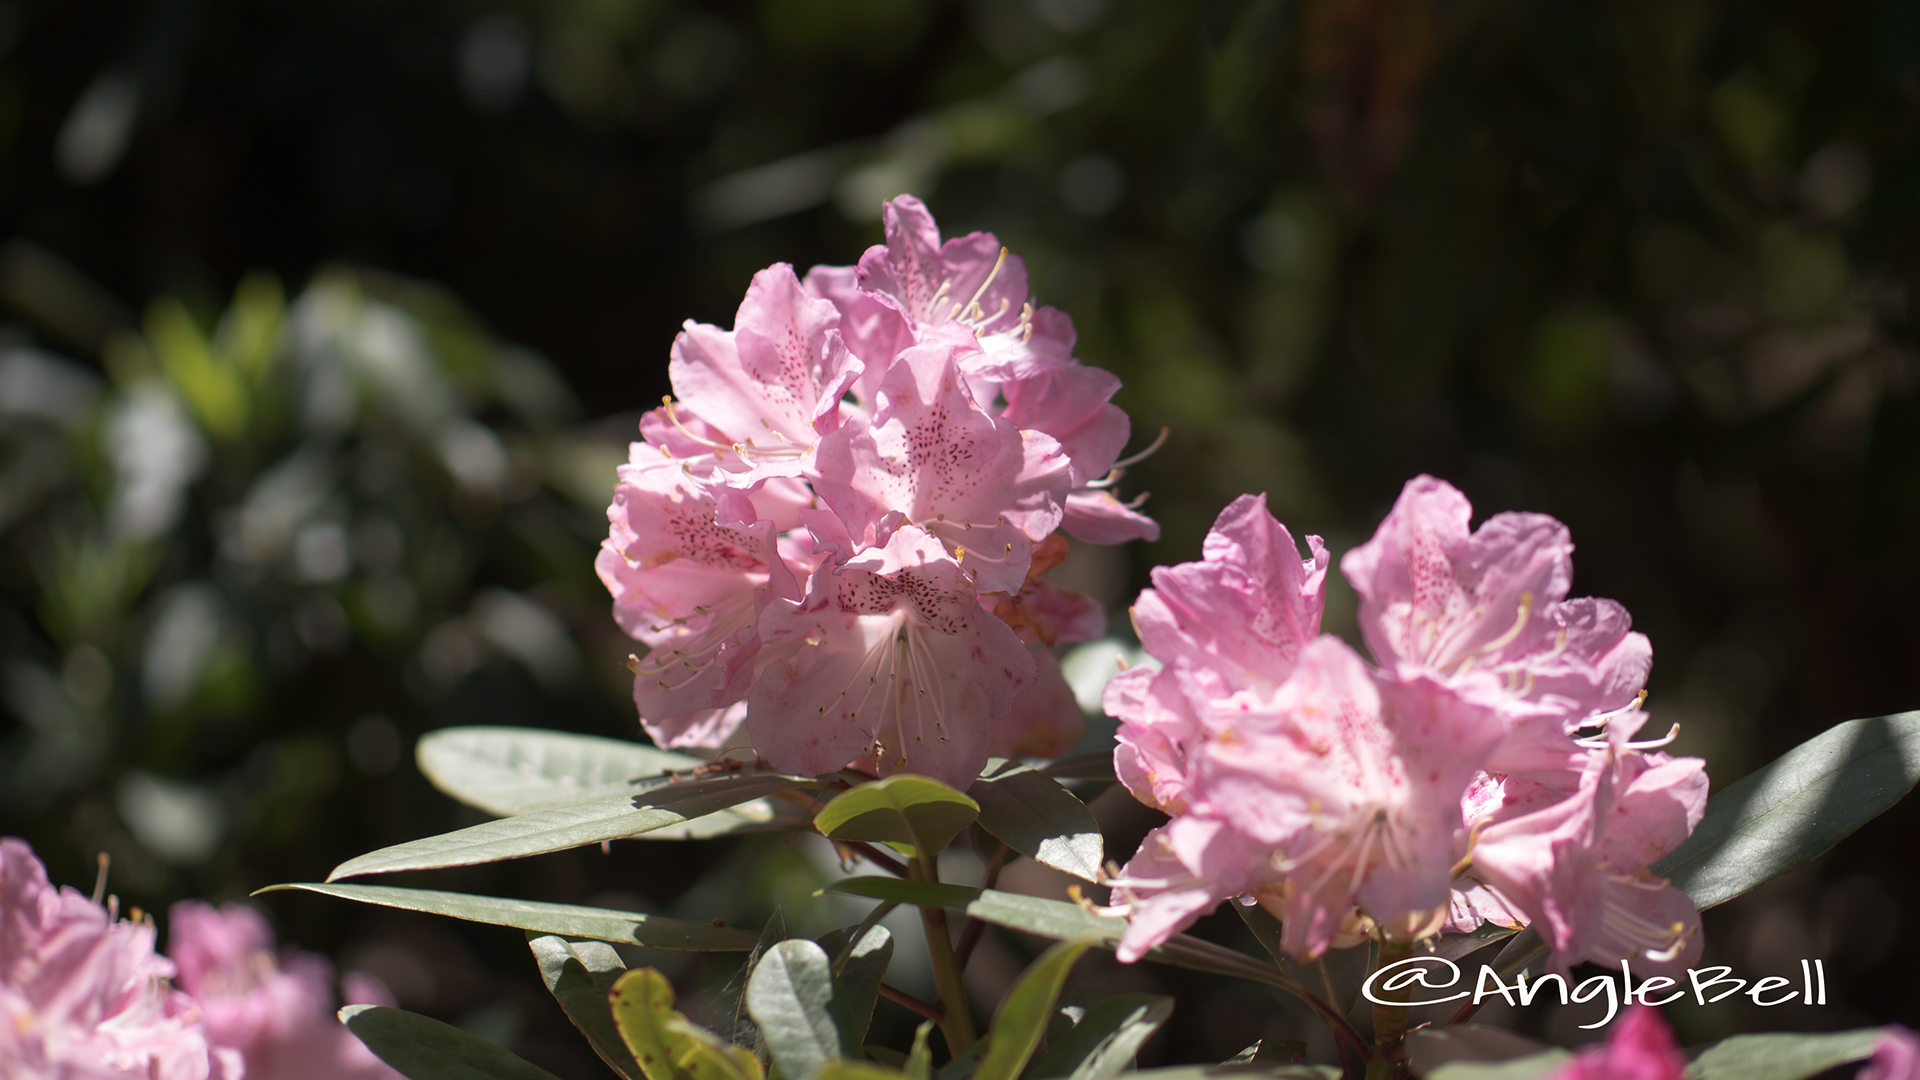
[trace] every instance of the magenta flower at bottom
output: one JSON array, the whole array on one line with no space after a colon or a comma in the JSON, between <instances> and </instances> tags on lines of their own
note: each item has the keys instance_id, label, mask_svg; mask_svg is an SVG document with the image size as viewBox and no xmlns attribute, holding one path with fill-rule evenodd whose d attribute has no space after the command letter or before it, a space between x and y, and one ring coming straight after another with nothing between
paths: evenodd
<instances>
[{"instance_id":1,"label":"magenta flower at bottom","mask_svg":"<svg viewBox=\"0 0 1920 1080\"><path fill-rule=\"evenodd\" d=\"M1637 1005L1629 1010L1602 1045L1585 1049L1569 1063L1551 1076L1548 1080L1683 1080L1687 1060L1674 1041L1670 1029L1658 1010L1646 1005Z\"/></svg>"}]
</instances>

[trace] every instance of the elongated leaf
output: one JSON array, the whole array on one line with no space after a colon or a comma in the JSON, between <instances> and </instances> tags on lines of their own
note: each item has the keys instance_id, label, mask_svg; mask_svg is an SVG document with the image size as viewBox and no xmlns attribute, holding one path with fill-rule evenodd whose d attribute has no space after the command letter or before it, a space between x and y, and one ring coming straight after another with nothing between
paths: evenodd
<instances>
[{"instance_id":1,"label":"elongated leaf","mask_svg":"<svg viewBox=\"0 0 1920 1080\"><path fill-rule=\"evenodd\" d=\"M1540 1080L1559 1072L1574 1056L1563 1049L1554 1048L1532 1055L1499 1062L1478 1062L1456 1061L1442 1065L1425 1075L1425 1080Z\"/></svg>"},{"instance_id":2,"label":"elongated leaf","mask_svg":"<svg viewBox=\"0 0 1920 1080\"><path fill-rule=\"evenodd\" d=\"M1069 903L983 889L981 896L966 907L968 915L1009 928L1062 940L1091 939L1101 948L1114 950L1128 924L1124 919L1101 917ZM1160 963L1266 983L1298 994L1302 987L1273 966L1227 948L1184 934L1176 934L1163 944L1147 951L1146 958Z\"/></svg>"},{"instance_id":3,"label":"elongated leaf","mask_svg":"<svg viewBox=\"0 0 1920 1080\"><path fill-rule=\"evenodd\" d=\"M497 816L509 816L625 794L630 795L670 779L669 773L687 773L710 765L701 759L625 741L536 729L474 726L441 729L422 736L415 749L421 771L445 794ZM697 839L734 833L804 827L807 815L779 800L762 798L638 835L648 839Z\"/></svg>"},{"instance_id":4,"label":"elongated leaf","mask_svg":"<svg viewBox=\"0 0 1920 1080\"><path fill-rule=\"evenodd\" d=\"M1341 1072L1339 1068L1329 1065L1280 1065L1257 1062L1243 1064L1179 1066L1136 1071L1126 1074L1129 1080L1219 1080L1226 1078L1288 1080L1340 1080Z\"/></svg>"},{"instance_id":5,"label":"elongated leaf","mask_svg":"<svg viewBox=\"0 0 1920 1080\"><path fill-rule=\"evenodd\" d=\"M1520 932L1520 928L1500 926L1489 922L1483 924L1473 932L1465 934L1444 934L1432 942L1431 954L1453 961L1459 961L1497 943L1508 940Z\"/></svg>"},{"instance_id":6,"label":"elongated leaf","mask_svg":"<svg viewBox=\"0 0 1920 1080\"><path fill-rule=\"evenodd\" d=\"M787 939L790 935L782 907L777 903L739 973L722 992L730 1006L732 1016L730 1034L735 1043L750 1043L751 1021L747 1015L745 989L749 977L764 954L779 942Z\"/></svg>"},{"instance_id":7,"label":"elongated leaf","mask_svg":"<svg viewBox=\"0 0 1920 1080\"><path fill-rule=\"evenodd\" d=\"M1128 994L1108 999L1088 1009L1071 1031L1057 1039L1050 1039L1048 1048L1028 1072L1028 1080L1066 1077L1070 1080L1106 1080L1128 1069L1142 1044L1163 1025L1174 1009L1174 999L1146 994Z\"/></svg>"},{"instance_id":8,"label":"elongated leaf","mask_svg":"<svg viewBox=\"0 0 1920 1080\"><path fill-rule=\"evenodd\" d=\"M979 825L1019 853L1088 881L1097 880L1104 858L1103 838L1098 824L1082 802L1048 774L1014 762L1002 762L992 767L967 790L979 806Z\"/></svg>"},{"instance_id":9,"label":"elongated leaf","mask_svg":"<svg viewBox=\"0 0 1920 1080\"><path fill-rule=\"evenodd\" d=\"M627 969L612 946L596 941L573 942L556 935L531 936L529 944L544 982L573 1024L585 1036L598 1057L625 1080L640 1080L644 1075L613 1022L609 1000L615 982Z\"/></svg>"},{"instance_id":10,"label":"elongated leaf","mask_svg":"<svg viewBox=\"0 0 1920 1080\"><path fill-rule=\"evenodd\" d=\"M819 1080L901 1080L906 1074L873 1062L847 1060L843 1059L829 1063L819 1075Z\"/></svg>"},{"instance_id":11,"label":"elongated leaf","mask_svg":"<svg viewBox=\"0 0 1920 1080\"><path fill-rule=\"evenodd\" d=\"M1842 722L1709 798L1704 820L1687 841L1652 868L1686 892L1702 910L1722 903L1813 858L1897 802L1920 781L1920 711Z\"/></svg>"},{"instance_id":12,"label":"elongated leaf","mask_svg":"<svg viewBox=\"0 0 1920 1080\"><path fill-rule=\"evenodd\" d=\"M1371 969L1374 957L1372 944L1365 943L1346 949L1330 950L1312 964L1303 964L1281 949L1282 924L1260 905L1242 905L1235 903L1233 908L1285 975L1297 981L1342 1015L1349 1012L1358 999L1362 985Z\"/></svg>"},{"instance_id":13,"label":"elongated leaf","mask_svg":"<svg viewBox=\"0 0 1920 1080\"><path fill-rule=\"evenodd\" d=\"M1095 943L1090 939L1056 942L1039 956L1017 979L997 1008L987 1039L987 1047L972 1080L1016 1080L1031 1059L1057 1003L1065 980L1075 962Z\"/></svg>"},{"instance_id":14,"label":"elongated leaf","mask_svg":"<svg viewBox=\"0 0 1920 1080\"><path fill-rule=\"evenodd\" d=\"M1517 1074L1508 1080L1518 1080L1540 1066L1565 1061L1568 1055L1537 1041L1503 1029L1471 1024L1460 1024L1422 1029L1408 1034L1406 1045L1410 1063L1415 1074L1421 1076L1435 1075L1450 1066L1465 1064L1478 1068L1492 1068L1506 1062L1539 1059L1517 1069Z\"/></svg>"},{"instance_id":15,"label":"elongated leaf","mask_svg":"<svg viewBox=\"0 0 1920 1080\"><path fill-rule=\"evenodd\" d=\"M907 843L930 859L979 816L980 808L973 799L930 778L904 773L857 786L835 797L815 815L815 826L822 834L837 840Z\"/></svg>"},{"instance_id":16,"label":"elongated leaf","mask_svg":"<svg viewBox=\"0 0 1920 1080\"><path fill-rule=\"evenodd\" d=\"M441 1022L398 1009L367 1005L352 1005L339 1010L340 1019L380 1059L411 1080L557 1080L550 1073L527 1062L498 1045Z\"/></svg>"},{"instance_id":17,"label":"elongated leaf","mask_svg":"<svg viewBox=\"0 0 1920 1080\"><path fill-rule=\"evenodd\" d=\"M821 891L906 903L924 907L962 908L981 895L981 889L944 883L926 882L879 876L863 876L837 880L824 887Z\"/></svg>"},{"instance_id":18,"label":"elongated leaf","mask_svg":"<svg viewBox=\"0 0 1920 1080\"><path fill-rule=\"evenodd\" d=\"M259 891L304 890L377 905L418 911L549 934L692 951L746 951L753 947L756 936L747 931L645 914L587 907L426 890L369 885L300 883L271 886Z\"/></svg>"},{"instance_id":19,"label":"elongated leaf","mask_svg":"<svg viewBox=\"0 0 1920 1080\"><path fill-rule=\"evenodd\" d=\"M796 1080L815 1080L829 1061L858 1054L859 1043L852 1037L848 1007L832 976L830 955L817 943L803 939L789 939L775 944L762 957L749 978L745 993L747 1007L781 1075Z\"/></svg>"},{"instance_id":20,"label":"elongated leaf","mask_svg":"<svg viewBox=\"0 0 1920 1080\"><path fill-rule=\"evenodd\" d=\"M1759 1034L1734 1036L1708 1048L1686 1068L1687 1080L1803 1080L1839 1066L1870 1057L1885 1034L1875 1028L1823 1034Z\"/></svg>"},{"instance_id":21,"label":"elongated leaf","mask_svg":"<svg viewBox=\"0 0 1920 1080\"><path fill-rule=\"evenodd\" d=\"M931 1080L931 1053L930 1038L934 1025L933 1021L924 1021L917 1026L913 1043L908 1054L904 1070L911 1080Z\"/></svg>"},{"instance_id":22,"label":"elongated leaf","mask_svg":"<svg viewBox=\"0 0 1920 1080\"><path fill-rule=\"evenodd\" d=\"M446 795L501 817L616 795L636 794L636 781L703 766L701 759L625 741L546 730L511 727L468 726L441 729L423 735L416 745L416 761L423 774Z\"/></svg>"},{"instance_id":23,"label":"elongated leaf","mask_svg":"<svg viewBox=\"0 0 1920 1080\"><path fill-rule=\"evenodd\" d=\"M671 985L661 973L651 967L631 970L617 980L610 998L614 1022L632 1056L639 1062L648 1080L764 1080L759 1060L746 1050L723 1041L673 1009L675 998Z\"/></svg>"},{"instance_id":24,"label":"elongated leaf","mask_svg":"<svg viewBox=\"0 0 1920 1080\"><path fill-rule=\"evenodd\" d=\"M671 783L630 796L613 796L562 807L536 811L382 849L345 862L330 873L328 881L359 875L464 866L523 857L638 835L812 782L808 779L777 774L733 775Z\"/></svg>"},{"instance_id":25,"label":"elongated leaf","mask_svg":"<svg viewBox=\"0 0 1920 1080\"><path fill-rule=\"evenodd\" d=\"M885 927L875 925L867 927L857 943L851 939L860 926L842 927L819 938L821 945L834 960L836 969L835 977L846 1003L852 1037L857 1044L864 1042L878 998L880 986L890 965L894 947L892 935Z\"/></svg>"}]
</instances>

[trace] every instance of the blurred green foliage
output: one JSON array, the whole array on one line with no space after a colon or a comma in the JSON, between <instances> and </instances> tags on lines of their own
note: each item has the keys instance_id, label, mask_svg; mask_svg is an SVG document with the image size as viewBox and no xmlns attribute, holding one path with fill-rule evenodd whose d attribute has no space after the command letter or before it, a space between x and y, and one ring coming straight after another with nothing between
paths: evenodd
<instances>
[{"instance_id":1,"label":"blurred green foliage","mask_svg":"<svg viewBox=\"0 0 1920 1080\"><path fill-rule=\"evenodd\" d=\"M1079 550L1066 571L1119 609L1153 564L1190 559L1217 509L1239 492L1265 489L1283 520L1342 549L1363 538L1408 475L1429 470L1461 485L1480 509L1553 512L1580 541L1578 591L1620 598L1656 643L1651 708L1723 783L1835 722L1920 704L1920 480L1913 302L1920 223L1920 14L1899 0L819 0L263 5L231 0L74 0L0 6L0 301L16 320L0 376L5 454L6 829L28 833L77 881L89 850L108 846L156 897L313 876L340 855L429 830L447 810L401 762L410 735L458 718L632 732L616 641L588 567L617 445L665 390L666 347L685 317L726 324L752 271L775 261L848 263L876 239L879 200L905 190L925 196L949 234L987 228L1027 259L1039 297L1075 317L1082 359L1119 372L1139 438L1171 426L1169 445L1129 476L1166 538L1134 551ZM1682 1017L1690 1040L1765 1025L1831 1026L1920 1015L1895 959L1920 951L1920 875L1884 859L1920 821L1908 805L1817 865L1709 917L1710 960L1758 969L1820 952L1851 1014ZM126 821L161 806L222 823L199 861L164 857ZM1200 1025L1165 1052L1198 1058L1241 1035ZM23 405L13 372L45 370L49 406ZM684 903L693 863L647 886ZM751 889L765 899L798 881L765 870ZM551 650L514 651L540 625ZM1330 629L1352 600L1334 584Z\"/></svg>"}]
</instances>

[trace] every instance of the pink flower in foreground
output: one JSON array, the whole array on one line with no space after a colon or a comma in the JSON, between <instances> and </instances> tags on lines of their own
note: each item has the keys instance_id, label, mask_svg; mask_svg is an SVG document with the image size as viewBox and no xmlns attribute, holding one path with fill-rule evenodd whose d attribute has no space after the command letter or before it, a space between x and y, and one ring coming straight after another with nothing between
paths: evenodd
<instances>
[{"instance_id":1,"label":"pink flower in foreground","mask_svg":"<svg viewBox=\"0 0 1920 1080\"><path fill-rule=\"evenodd\" d=\"M1048 648L1104 633L1100 606L1038 580L1064 547L1063 526L1103 543L1156 534L1153 523L1111 495L1130 426L1110 400L1119 380L1073 359L1074 330L1065 315L1029 302L1024 266L983 233L943 241L924 205L906 196L885 207L887 239L852 268L814 268L802 283L785 264L756 274L730 330L690 322L674 343L670 374L677 399L645 415L609 510L609 533L596 562L622 628L649 650L632 660L635 702L646 731L663 746L721 748L746 731L756 749L779 768L819 773L845 767L919 771L968 787L987 754L1057 754L1075 740L1084 721Z\"/></svg>"},{"instance_id":2,"label":"pink flower in foreground","mask_svg":"<svg viewBox=\"0 0 1920 1080\"><path fill-rule=\"evenodd\" d=\"M1477 830L1467 880L1490 886L1496 896L1533 923L1553 950L1549 964L1562 969L1585 960L1616 968L1626 960L1641 974L1677 976L1700 956L1699 913L1687 895L1645 869L1685 840L1703 817L1708 784L1701 760L1639 752L1628 741L1643 718L1636 712L1615 720L1590 754L1573 793L1562 798L1551 794L1492 809ZM1512 812L1537 804L1531 812Z\"/></svg>"},{"instance_id":3,"label":"pink flower in foreground","mask_svg":"<svg viewBox=\"0 0 1920 1080\"><path fill-rule=\"evenodd\" d=\"M177 983L199 1003L211 1043L243 1054L248 1076L256 1080L398 1080L399 1074L382 1062L336 1018L333 967L324 957L289 948L276 952L273 932L256 909L237 903L218 909L201 902L181 902L170 910L168 948L178 967ZM348 989L354 1003L387 1004L383 987L362 980Z\"/></svg>"},{"instance_id":4,"label":"pink flower in foreground","mask_svg":"<svg viewBox=\"0 0 1920 1080\"><path fill-rule=\"evenodd\" d=\"M244 1070L237 1054L210 1048L200 1011L190 997L168 986L175 966L154 951L155 928L150 920L116 920L107 909L70 888L53 888L43 867L24 840L0 838L0 1075L12 1080L240 1080Z\"/></svg>"},{"instance_id":5,"label":"pink flower in foreground","mask_svg":"<svg viewBox=\"0 0 1920 1080\"><path fill-rule=\"evenodd\" d=\"M1006 252L990 234L976 233L942 241L937 225L920 200L902 195L882 208L887 242L867 250L856 269L817 267L808 274L807 288L836 304L850 350L866 363L856 393L870 404L892 358L915 343L959 345L961 370L974 396L984 404L1004 399L1004 416L1020 428L1044 433L1059 442L1071 463L1071 494L1065 501L1065 526L1075 537L1098 544L1158 538L1158 525L1111 495L1108 489L1118 478L1116 462L1130 435L1129 418L1109 400L1121 384L1111 373L1081 364L1072 355L1076 336L1070 318L1056 309L1031 304L1023 260Z\"/></svg>"},{"instance_id":6,"label":"pink flower in foreground","mask_svg":"<svg viewBox=\"0 0 1920 1080\"><path fill-rule=\"evenodd\" d=\"M1374 538L1341 563L1362 598L1360 620L1381 666L1371 669L1343 642L1317 637L1326 553L1314 537L1306 560L1260 499L1242 497L1220 515L1199 562L1158 569L1132 611L1144 649L1164 666L1126 671L1108 683L1104 704L1119 721L1115 773L1140 800L1175 815L1110 883L1132 921L1122 956L1136 957L1227 896L1265 905L1284 921L1282 946L1304 960L1372 929L1398 938L1533 922L1553 947L1552 964L1631 962L1643 974L1683 966L1699 955L1699 916L1690 899L1646 868L1686 839L1703 815L1707 784L1698 759L1672 759L1630 739L1646 718L1637 708L1649 650L1615 603L1565 600L1571 544L1562 525L1541 515L1501 514L1469 536L1466 500L1445 484L1424 476L1410 483Z\"/></svg>"},{"instance_id":7,"label":"pink flower in foreground","mask_svg":"<svg viewBox=\"0 0 1920 1080\"><path fill-rule=\"evenodd\" d=\"M1658 1010L1646 1005L1632 1006L1615 1026L1604 1044L1583 1049L1573 1060L1551 1075L1550 1080L1683 1080L1687 1059L1674 1041L1670 1029Z\"/></svg>"},{"instance_id":8,"label":"pink flower in foreground","mask_svg":"<svg viewBox=\"0 0 1920 1080\"><path fill-rule=\"evenodd\" d=\"M1328 558L1319 537L1308 536L1309 557L1302 561L1291 534L1268 513L1264 496L1242 496L1222 511L1204 543L1203 561L1153 569L1154 588L1142 591L1131 612L1145 650L1166 665L1164 670L1137 668L1111 679L1105 692L1107 712L1122 720L1115 766L1121 780L1144 803L1173 812L1186 804L1190 752L1205 736L1200 709L1232 712L1265 703L1290 673L1298 653L1318 635ZM1192 698L1182 688L1183 681L1194 684Z\"/></svg>"},{"instance_id":9,"label":"pink flower in foreground","mask_svg":"<svg viewBox=\"0 0 1920 1080\"><path fill-rule=\"evenodd\" d=\"M1543 709L1565 720L1569 731L1590 715L1623 708L1636 697L1651 666L1651 649L1644 635L1632 633L1626 609L1611 600L1570 599L1572 542L1565 526L1544 514L1500 513L1469 534L1471 507L1463 495L1445 482L1425 475L1409 481L1374 537L1342 558L1342 572L1360 595L1359 625L1370 651L1385 669L1450 678L1487 671L1499 677L1503 701L1518 718Z\"/></svg>"}]
</instances>

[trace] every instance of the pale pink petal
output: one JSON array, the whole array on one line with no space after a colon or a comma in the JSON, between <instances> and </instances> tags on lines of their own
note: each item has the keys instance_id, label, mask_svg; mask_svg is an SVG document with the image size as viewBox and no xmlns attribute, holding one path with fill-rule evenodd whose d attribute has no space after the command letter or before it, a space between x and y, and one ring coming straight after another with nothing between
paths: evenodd
<instances>
[{"instance_id":1,"label":"pale pink petal","mask_svg":"<svg viewBox=\"0 0 1920 1080\"><path fill-rule=\"evenodd\" d=\"M939 537L980 582L981 589L1017 592L1024 580L1033 542L1044 538L1060 524L1070 465L1050 436L1018 430L1011 422L993 419L977 407L953 365L952 349L919 346L902 354L881 384L881 404L871 422L852 420L821 440L816 459L820 473L813 485L855 538L873 530L881 517L892 511Z\"/></svg>"},{"instance_id":2,"label":"pale pink petal","mask_svg":"<svg viewBox=\"0 0 1920 1080\"><path fill-rule=\"evenodd\" d=\"M1008 382L1001 389L1008 404L1004 416L1023 428L1038 430L1056 438L1072 462L1074 487L1101 479L1118 459L1130 436L1130 423L1125 412L1108 402L1121 385L1119 378L1104 370L1073 362L1028 378Z\"/></svg>"},{"instance_id":3,"label":"pale pink petal","mask_svg":"<svg viewBox=\"0 0 1920 1080\"><path fill-rule=\"evenodd\" d=\"M756 274L736 317L732 334L691 322L675 341L669 371L677 397L699 416L730 436L732 442L775 447L809 445L817 436L815 421L834 407L859 368L832 364L839 314L830 302L807 295L789 265L777 264Z\"/></svg>"},{"instance_id":4,"label":"pale pink petal","mask_svg":"<svg viewBox=\"0 0 1920 1080\"><path fill-rule=\"evenodd\" d=\"M883 548L838 567L828 563L817 570L804 603L769 603L760 623L767 644L792 649L771 662L753 688L747 722L755 747L779 769L816 774L840 768L878 744L882 772L913 771L965 789L984 765L990 720L1006 715L1016 695L1032 685L1036 661L1012 630L979 608L971 582L935 539L917 528L900 528Z\"/></svg>"},{"instance_id":5,"label":"pale pink petal","mask_svg":"<svg viewBox=\"0 0 1920 1080\"><path fill-rule=\"evenodd\" d=\"M1070 687L1061 673L1058 659L1048 651L1035 650L1036 673L1033 684L1014 698L1007 714L992 721L987 751L990 756L1007 758L1024 757L1050 758L1062 754L1077 742L1084 730L1085 718Z\"/></svg>"},{"instance_id":6,"label":"pale pink petal","mask_svg":"<svg viewBox=\"0 0 1920 1080\"><path fill-rule=\"evenodd\" d=\"M1263 863L1261 847L1222 822L1194 816L1182 816L1148 833L1136 853L1113 882L1113 902L1129 910L1129 925L1116 952L1122 962L1132 963L1154 947L1187 928L1222 901L1246 891L1258 877L1248 872Z\"/></svg>"},{"instance_id":7,"label":"pale pink petal","mask_svg":"<svg viewBox=\"0 0 1920 1080\"><path fill-rule=\"evenodd\" d=\"M1154 569L1154 588L1141 593L1132 612L1144 649L1167 663L1185 658L1199 669L1219 675L1227 693L1255 690L1266 694L1286 678L1300 650L1317 635L1322 606L1327 556L1317 537L1308 537L1311 556L1303 562L1290 533L1267 512L1264 496L1241 496L1221 513L1207 539L1204 561Z\"/></svg>"},{"instance_id":8,"label":"pale pink petal","mask_svg":"<svg viewBox=\"0 0 1920 1080\"><path fill-rule=\"evenodd\" d=\"M1103 691L1103 710L1122 722L1116 734L1115 766L1117 778L1145 805L1171 813L1181 813L1188 807L1190 748L1198 746L1203 738L1203 726L1181 689L1176 672L1137 666L1112 677Z\"/></svg>"},{"instance_id":9,"label":"pale pink petal","mask_svg":"<svg viewBox=\"0 0 1920 1080\"><path fill-rule=\"evenodd\" d=\"M1076 539L1097 544L1116 544L1138 539L1152 541L1160 538L1159 524L1118 500L1107 489L1073 490L1066 499L1063 527Z\"/></svg>"}]
</instances>

